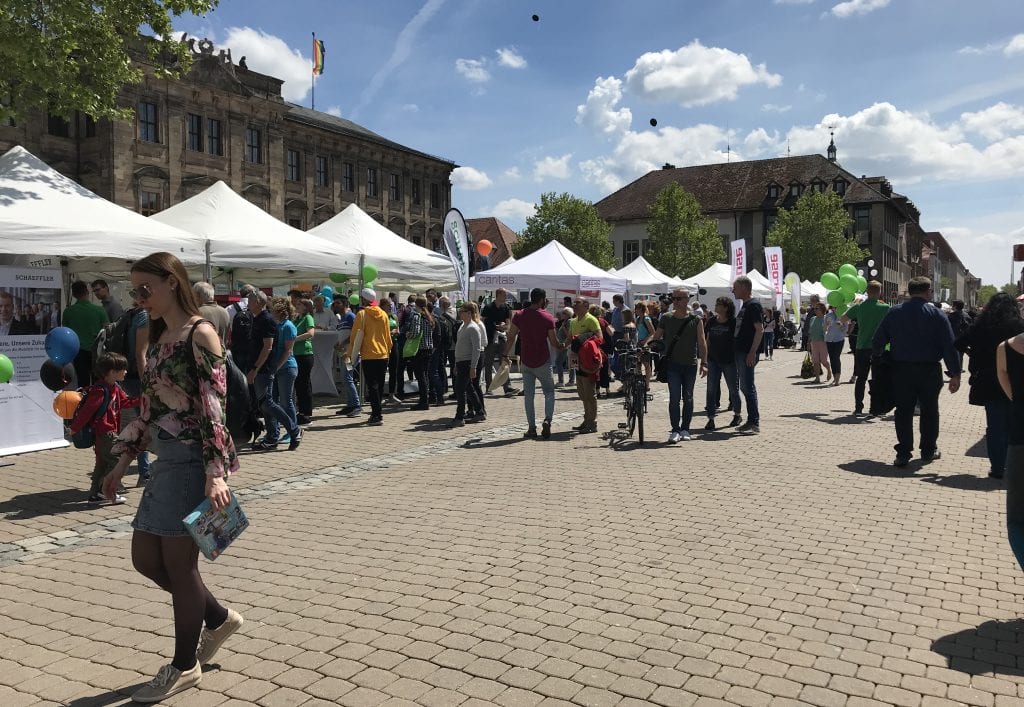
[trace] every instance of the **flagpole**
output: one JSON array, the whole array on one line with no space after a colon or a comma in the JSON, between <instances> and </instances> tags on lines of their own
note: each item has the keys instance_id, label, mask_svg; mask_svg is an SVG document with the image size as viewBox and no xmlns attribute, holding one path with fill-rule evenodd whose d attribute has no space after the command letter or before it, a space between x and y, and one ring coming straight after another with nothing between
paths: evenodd
<instances>
[{"instance_id":1,"label":"flagpole","mask_svg":"<svg viewBox=\"0 0 1024 707\"><path fill-rule=\"evenodd\" d=\"M313 57L313 66L311 69L311 110L315 110L315 69L316 63L315 46L316 48L315 32L312 32L314 50Z\"/></svg>"}]
</instances>

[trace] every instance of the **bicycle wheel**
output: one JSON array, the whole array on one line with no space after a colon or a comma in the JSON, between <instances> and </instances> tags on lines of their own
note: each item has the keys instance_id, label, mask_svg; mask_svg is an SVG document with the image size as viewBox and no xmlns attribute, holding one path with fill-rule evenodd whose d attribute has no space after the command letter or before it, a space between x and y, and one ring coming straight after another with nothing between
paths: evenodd
<instances>
[{"instance_id":1,"label":"bicycle wheel","mask_svg":"<svg viewBox=\"0 0 1024 707\"><path fill-rule=\"evenodd\" d=\"M627 436L632 436L635 426L637 418L637 409L635 403L635 396L633 392L637 386L632 379L626 385L625 405L627 412L627 426L626 428Z\"/></svg>"},{"instance_id":2,"label":"bicycle wheel","mask_svg":"<svg viewBox=\"0 0 1024 707\"><path fill-rule=\"evenodd\" d=\"M638 442L642 445L644 441L644 429L643 424L644 414L646 407L646 393L643 385L636 385L633 390L633 401L632 405L636 422L636 427L638 434Z\"/></svg>"}]
</instances>

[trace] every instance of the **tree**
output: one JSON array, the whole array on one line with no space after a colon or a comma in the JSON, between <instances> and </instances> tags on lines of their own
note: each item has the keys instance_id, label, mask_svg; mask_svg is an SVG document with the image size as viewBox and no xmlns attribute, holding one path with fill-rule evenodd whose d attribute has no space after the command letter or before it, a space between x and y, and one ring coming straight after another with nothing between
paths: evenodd
<instances>
[{"instance_id":1,"label":"tree","mask_svg":"<svg viewBox=\"0 0 1024 707\"><path fill-rule=\"evenodd\" d=\"M825 272L833 272L844 263L856 263L869 255L843 233L851 224L851 220L843 205L842 198L833 192L806 191L797 201L793 208L780 210L775 223L768 235L768 244L782 247L786 270L795 272L805 279L816 280Z\"/></svg>"},{"instance_id":2,"label":"tree","mask_svg":"<svg viewBox=\"0 0 1024 707\"><path fill-rule=\"evenodd\" d=\"M1001 291L1013 297L1017 297L1020 293L1020 289L1016 283L1008 283L1002 286Z\"/></svg>"},{"instance_id":3,"label":"tree","mask_svg":"<svg viewBox=\"0 0 1024 707\"><path fill-rule=\"evenodd\" d=\"M534 215L527 218L526 225L513 246L513 253L518 259L539 249L554 240L558 240L561 244L589 262L603 269L614 267L614 249L610 239L611 226L600 218L592 203L567 193L557 195L553 192L541 194L541 201Z\"/></svg>"},{"instance_id":4,"label":"tree","mask_svg":"<svg viewBox=\"0 0 1024 707\"><path fill-rule=\"evenodd\" d=\"M677 183L672 183L664 188L657 196L651 208L652 218L647 227L650 243L649 261L658 269L670 276L692 276L725 259L725 251L718 233L717 223L703 216L699 205L694 196L686 191Z\"/></svg>"},{"instance_id":5,"label":"tree","mask_svg":"<svg viewBox=\"0 0 1024 707\"><path fill-rule=\"evenodd\" d=\"M979 289L977 295L977 302L979 306L983 306L988 302L991 297L1000 292L1000 289L993 285L982 285Z\"/></svg>"},{"instance_id":6,"label":"tree","mask_svg":"<svg viewBox=\"0 0 1024 707\"><path fill-rule=\"evenodd\" d=\"M117 107L117 94L127 84L140 82L142 72L130 59L129 49L140 47L159 65L158 73L174 76L188 69L190 56L186 46L175 39L170 17L188 13L203 15L217 5L216 0L13 0L6 0L0 12L0 95L0 119L25 120L37 109L66 117L79 110L94 117L122 118L130 116L130 109ZM140 42L141 27L157 36Z\"/></svg>"}]
</instances>

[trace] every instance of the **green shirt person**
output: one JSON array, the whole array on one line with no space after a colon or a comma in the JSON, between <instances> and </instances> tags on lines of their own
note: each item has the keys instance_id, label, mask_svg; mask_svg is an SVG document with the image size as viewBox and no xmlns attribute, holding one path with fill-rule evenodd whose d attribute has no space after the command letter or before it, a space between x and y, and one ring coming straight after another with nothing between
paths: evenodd
<instances>
[{"instance_id":1,"label":"green shirt person","mask_svg":"<svg viewBox=\"0 0 1024 707\"><path fill-rule=\"evenodd\" d=\"M872 348L872 341L880 324L890 309L889 305L879 300L883 286L877 281L869 281L867 289L868 299L848 309L840 321L847 325L852 320L857 322L857 343L855 352L854 377L855 386L854 391L855 402L854 415L863 414L865 386L871 370Z\"/></svg>"},{"instance_id":2,"label":"green shirt person","mask_svg":"<svg viewBox=\"0 0 1024 707\"><path fill-rule=\"evenodd\" d=\"M72 285L72 294L76 301L65 309L62 318L63 326L70 328L79 336L80 350L92 352L96 338L101 330L109 321L105 310L99 305L89 301L89 287L84 281L75 281Z\"/></svg>"}]
</instances>

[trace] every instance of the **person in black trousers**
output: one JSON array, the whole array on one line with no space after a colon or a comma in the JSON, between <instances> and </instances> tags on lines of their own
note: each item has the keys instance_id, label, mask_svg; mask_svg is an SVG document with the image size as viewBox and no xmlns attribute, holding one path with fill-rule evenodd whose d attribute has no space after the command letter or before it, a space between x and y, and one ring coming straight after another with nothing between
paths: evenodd
<instances>
[{"instance_id":1,"label":"person in black trousers","mask_svg":"<svg viewBox=\"0 0 1024 707\"><path fill-rule=\"evenodd\" d=\"M960 357L954 346L952 329L944 313L931 303L932 285L928 278L915 277L908 284L909 300L901 304L891 307L875 333L872 343L874 354L880 356L886 345L890 345L893 364L893 390L895 402L895 424L897 437L895 467L905 467L913 454L913 421L915 406L920 407L920 451L922 461L928 462L941 456L937 443L939 431L939 394L943 385L943 375L940 360L946 363L950 393L956 393L960 385Z\"/></svg>"}]
</instances>

